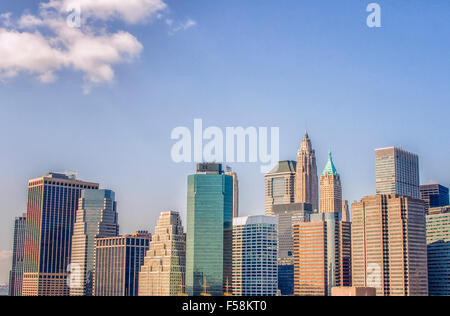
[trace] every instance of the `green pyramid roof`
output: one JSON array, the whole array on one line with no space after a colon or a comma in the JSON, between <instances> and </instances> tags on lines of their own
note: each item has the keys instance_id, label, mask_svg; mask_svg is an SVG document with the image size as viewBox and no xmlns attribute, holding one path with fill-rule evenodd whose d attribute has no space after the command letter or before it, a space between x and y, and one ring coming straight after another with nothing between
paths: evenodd
<instances>
[{"instance_id":1,"label":"green pyramid roof","mask_svg":"<svg viewBox=\"0 0 450 316\"><path fill-rule=\"evenodd\" d=\"M332 158L332 154L330 151L329 154L328 161L322 174L323 175L333 175L337 173L337 171L334 165Z\"/></svg>"}]
</instances>

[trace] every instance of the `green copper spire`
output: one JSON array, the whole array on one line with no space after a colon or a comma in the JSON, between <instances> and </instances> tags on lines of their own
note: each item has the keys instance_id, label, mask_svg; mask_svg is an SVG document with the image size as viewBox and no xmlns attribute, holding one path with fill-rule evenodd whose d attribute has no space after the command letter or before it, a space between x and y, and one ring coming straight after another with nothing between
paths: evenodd
<instances>
[{"instance_id":1,"label":"green copper spire","mask_svg":"<svg viewBox=\"0 0 450 316\"><path fill-rule=\"evenodd\" d=\"M332 154L330 150L329 154L328 161L324 170L322 174L323 176L328 174L329 175L333 175L337 173L337 171L335 167L332 158Z\"/></svg>"}]
</instances>

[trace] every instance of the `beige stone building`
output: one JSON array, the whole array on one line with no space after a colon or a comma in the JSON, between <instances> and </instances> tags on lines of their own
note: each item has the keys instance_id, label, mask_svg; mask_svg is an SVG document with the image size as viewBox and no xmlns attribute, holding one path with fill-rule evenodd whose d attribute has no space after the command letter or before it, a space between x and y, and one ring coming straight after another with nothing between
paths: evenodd
<instances>
[{"instance_id":1,"label":"beige stone building","mask_svg":"<svg viewBox=\"0 0 450 316\"><path fill-rule=\"evenodd\" d=\"M239 186L237 173L232 171L230 167L227 167L227 172L225 172L225 175L228 175L233 177L233 218L239 217Z\"/></svg>"},{"instance_id":2,"label":"beige stone building","mask_svg":"<svg viewBox=\"0 0 450 316\"><path fill-rule=\"evenodd\" d=\"M342 189L340 177L334 165L331 152L330 152L327 164L322 174L320 179L319 192L319 209L321 213L342 213Z\"/></svg>"},{"instance_id":3,"label":"beige stone building","mask_svg":"<svg viewBox=\"0 0 450 316\"><path fill-rule=\"evenodd\" d=\"M394 195L376 195L363 198L360 202L352 203L352 285L356 287L375 287L378 296L428 296L427 257L425 215L425 206L423 201L409 197Z\"/></svg>"},{"instance_id":4,"label":"beige stone building","mask_svg":"<svg viewBox=\"0 0 450 316\"><path fill-rule=\"evenodd\" d=\"M266 216L275 216L273 209L273 205L288 204L293 203L295 198L295 187L296 165L296 161L280 161L276 167L272 171L265 175L265 212Z\"/></svg>"},{"instance_id":5,"label":"beige stone building","mask_svg":"<svg viewBox=\"0 0 450 316\"><path fill-rule=\"evenodd\" d=\"M169 211L161 213L158 223L155 229L155 233L150 244L150 247L144 260L144 264L141 268L139 278L139 296L175 296L184 292L185 260L185 247L186 245L184 232L180 216L178 212Z\"/></svg>"},{"instance_id":6,"label":"beige stone building","mask_svg":"<svg viewBox=\"0 0 450 316\"><path fill-rule=\"evenodd\" d=\"M307 132L306 131L297 155L296 175L295 186L295 203L307 203L311 204L314 210L318 210L318 180L316 159L315 152L312 148L311 141Z\"/></svg>"}]
</instances>

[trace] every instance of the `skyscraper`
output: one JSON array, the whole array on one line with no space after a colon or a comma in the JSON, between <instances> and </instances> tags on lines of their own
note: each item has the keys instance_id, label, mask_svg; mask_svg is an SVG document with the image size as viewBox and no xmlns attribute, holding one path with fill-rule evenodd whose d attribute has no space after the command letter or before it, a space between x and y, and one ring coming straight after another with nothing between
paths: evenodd
<instances>
[{"instance_id":1,"label":"skyscraper","mask_svg":"<svg viewBox=\"0 0 450 316\"><path fill-rule=\"evenodd\" d=\"M270 216L249 216L236 218L233 221L233 295L238 296L276 296L278 288L277 248L277 218Z\"/></svg>"},{"instance_id":2,"label":"skyscraper","mask_svg":"<svg viewBox=\"0 0 450 316\"><path fill-rule=\"evenodd\" d=\"M395 194L403 196L409 196L418 199L420 198L419 185L419 159L417 155L396 147L392 147L388 148L378 149L375 151L376 169L376 194Z\"/></svg>"},{"instance_id":3,"label":"skyscraper","mask_svg":"<svg viewBox=\"0 0 450 316\"><path fill-rule=\"evenodd\" d=\"M439 184L431 184L427 185L420 185L420 198L426 202L426 208L433 208L442 207L450 205L449 200L449 189L446 187Z\"/></svg>"},{"instance_id":4,"label":"skyscraper","mask_svg":"<svg viewBox=\"0 0 450 316\"><path fill-rule=\"evenodd\" d=\"M223 173L222 164L209 163L197 164L197 174L188 176L187 211L186 269L186 292L191 296L199 296L203 291L203 285L208 286L208 294L215 296L222 296L227 282L232 285L232 229L233 207L233 177Z\"/></svg>"},{"instance_id":5,"label":"skyscraper","mask_svg":"<svg viewBox=\"0 0 450 316\"><path fill-rule=\"evenodd\" d=\"M180 215L178 212L168 211L161 214L144 261L144 265L141 268L139 276L139 296L174 296L184 292L185 260L185 237Z\"/></svg>"},{"instance_id":6,"label":"skyscraper","mask_svg":"<svg viewBox=\"0 0 450 316\"><path fill-rule=\"evenodd\" d=\"M298 223L294 223L294 294L301 296L330 296L332 287L343 287L351 285L351 229L350 222L345 222L340 219L341 214L336 212L326 212L328 213L311 214L309 222Z\"/></svg>"},{"instance_id":7,"label":"skyscraper","mask_svg":"<svg viewBox=\"0 0 450 316\"><path fill-rule=\"evenodd\" d=\"M139 274L140 268L143 264L145 255L148 250L152 235L145 231L139 231L131 235L125 235L117 237L97 238L96 243L94 291L94 296L138 296L139 282Z\"/></svg>"},{"instance_id":8,"label":"skyscraper","mask_svg":"<svg viewBox=\"0 0 450 316\"><path fill-rule=\"evenodd\" d=\"M409 197L394 195L376 195L363 198L360 202L352 203L352 267L353 287L375 287L378 296L426 296L428 292L427 261L426 235L425 228L425 207L423 201Z\"/></svg>"},{"instance_id":9,"label":"skyscraper","mask_svg":"<svg viewBox=\"0 0 450 316\"><path fill-rule=\"evenodd\" d=\"M117 208L114 191L108 190L98 190L88 189L82 191L78 206L74 227L74 231L72 239L72 247L71 266L72 280L76 280L76 282L71 282L70 289L71 296L92 296L93 284L95 256L95 238L110 237L118 236L119 230Z\"/></svg>"},{"instance_id":10,"label":"skyscraper","mask_svg":"<svg viewBox=\"0 0 450 316\"><path fill-rule=\"evenodd\" d=\"M307 132L306 132L299 149L297 157L295 191L295 203L307 203L311 204L314 210L318 210L318 180L316 159L315 152L312 148L311 141Z\"/></svg>"},{"instance_id":11,"label":"skyscraper","mask_svg":"<svg viewBox=\"0 0 450 316\"><path fill-rule=\"evenodd\" d=\"M319 193L319 209L321 213L342 213L342 189L340 177L334 165L331 152L330 152L328 157L328 161L324 170L320 178Z\"/></svg>"},{"instance_id":12,"label":"skyscraper","mask_svg":"<svg viewBox=\"0 0 450 316\"><path fill-rule=\"evenodd\" d=\"M10 272L9 289L9 296L22 296L23 267L24 253L24 247L26 228L26 214L22 214L24 215L15 219L14 230L13 244L12 263L12 267Z\"/></svg>"},{"instance_id":13,"label":"skyscraper","mask_svg":"<svg viewBox=\"0 0 450 316\"><path fill-rule=\"evenodd\" d=\"M450 296L450 207L431 208L426 218L427 242L428 266L428 273L429 295L432 296Z\"/></svg>"},{"instance_id":14,"label":"skyscraper","mask_svg":"<svg viewBox=\"0 0 450 316\"><path fill-rule=\"evenodd\" d=\"M294 295L294 252L293 229L293 223L308 222L312 213L312 208L311 204L303 203L292 203L290 204L279 204L273 206L273 213L278 219L278 284L281 295L285 296Z\"/></svg>"},{"instance_id":15,"label":"skyscraper","mask_svg":"<svg viewBox=\"0 0 450 316\"><path fill-rule=\"evenodd\" d=\"M69 272L67 270L71 260L71 248L74 222L79 198L83 189L98 189L99 184L77 180L74 175L55 173L50 173L43 177L30 180L28 186L27 224L25 242L23 289L23 296L58 296L69 295L68 276Z\"/></svg>"},{"instance_id":16,"label":"skyscraper","mask_svg":"<svg viewBox=\"0 0 450 316\"><path fill-rule=\"evenodd\" d=\"M228 175L233 177L233 218L238 217L239 215L239 186L237 173L232 171L233 170L229 167L227 167L227 172L225 172L225 175Z\"/></svg>"},{"instance_id":17,"label":"skyscraper","mask_svg":"<svg viewBox=\"0 0 450 316\"><path fill-rule=\"evenodd\" d=\"M295 185L296 161L280 161L276 167L272 171L265 175L265 214L268 216L273 216L273 205L294 203L295 199Z\"/></svg>"}]
</instances>

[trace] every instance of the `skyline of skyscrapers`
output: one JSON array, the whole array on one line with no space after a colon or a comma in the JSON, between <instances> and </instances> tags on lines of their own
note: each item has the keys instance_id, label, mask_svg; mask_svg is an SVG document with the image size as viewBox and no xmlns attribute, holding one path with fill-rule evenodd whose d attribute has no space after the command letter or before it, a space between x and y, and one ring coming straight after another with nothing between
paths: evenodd
<instances>
[{"instance_id":1,"label":"skyline of skyscrapers","mask_svg":"<svg viewBox=\"0 0 450 316\"><path fill-rule=\"evenodd\" d=\"M150 243L149 249L144 259L144 263L141 267L139 277L139 296L174 296L184 293L186 252L186 243L184 231L180 215L178 212L170 211L161 213L154 234Z\"/></svg>"},{"instance_id":2,"label":"skyline of skyscrapers","mask_svg":"<svg viewBox=\"0 0 450 316\"><path fill-rule=\"evenodd\" d=\"M95 239L105 237L115 237L119 235L117 204L115 200L115 193L110 190L96 190L91 189L82 191L76 216L72 241L71 271L72 277L78 281L74 284L70 284L70 296L92 296L93 284L95 261Z\"/></svg>"},{"instance_id":3,"label":"skyline of skyscrapers","mask_svg":"<svg viewBox=\"0 0 450 316\"><path fill-rule=\"evenodd\" d=\"M343 198L341 178L330 154L317 186L318 207L314 209L310 203L297 203L298 176L302 177L300 193L309 187L309 197L313 196L315 154L307 132L298 153L298 161L280 161L272 171L265 175L265 215L238 217L238 175L229 168L224 171L221 163L199 163L195 174L188 176L186 234L179 213L174 211L161 212L153 238L145 231L119 236L118 215L114 191L100 190L98 184L77 180L73 174L52 172L41 178L30 179L27 214L15 220L14 252L10 280L10 295L43 295L121 296L230 295L246 296L301 295L330 295L335 286L342 293L370 292L373 287L378 296L448 295L450 287L448 244L450 237L450 224L447 187L436 184L419 186L419 160L417 155L395 147L376 149L375 154L377 194L367 196L352 204L352 215L348 201ZM20 274L20 247L29 269ZM383 190L397 192L390 194L379 194ZM298 169L299 162L307 167ZM420 193L421 199L412 198ZM42 259L36 262L35 255ZM23 286L18 285L23 277Z\"/></svg>"},{"instance_id":4,"label":"skyline of skyscrapers","mask_svg":"<svg viewBox=\"0 0 450 316\"><path fill-rule=\"evenodd\" d=\"M22 295L27 296L69 296L69 288L67 280L69 273L67 269L71 259L71 252L73 228L79 198L83 189L98 189L99 184L77 180L73 174L49 173L43 177L29 180L28 189L27 222L25 245L23 283Z\"/></svg>"},{"instance_id":5,"label":"skyline of skyscrapers","mask_svg":"<svg viewBox=\"0 0 450 316\"><path fill-rule=\"evenodd\" d=\"M207 285L209 294L217 296L223 295L227 283L232 284L232 230L233 208L233 176L223 174L222 164L210 163L197 164L197 173L188 177L187 210L186 265L186 293L192 296L202 295Z\"/></svg>"}]
</instances>

